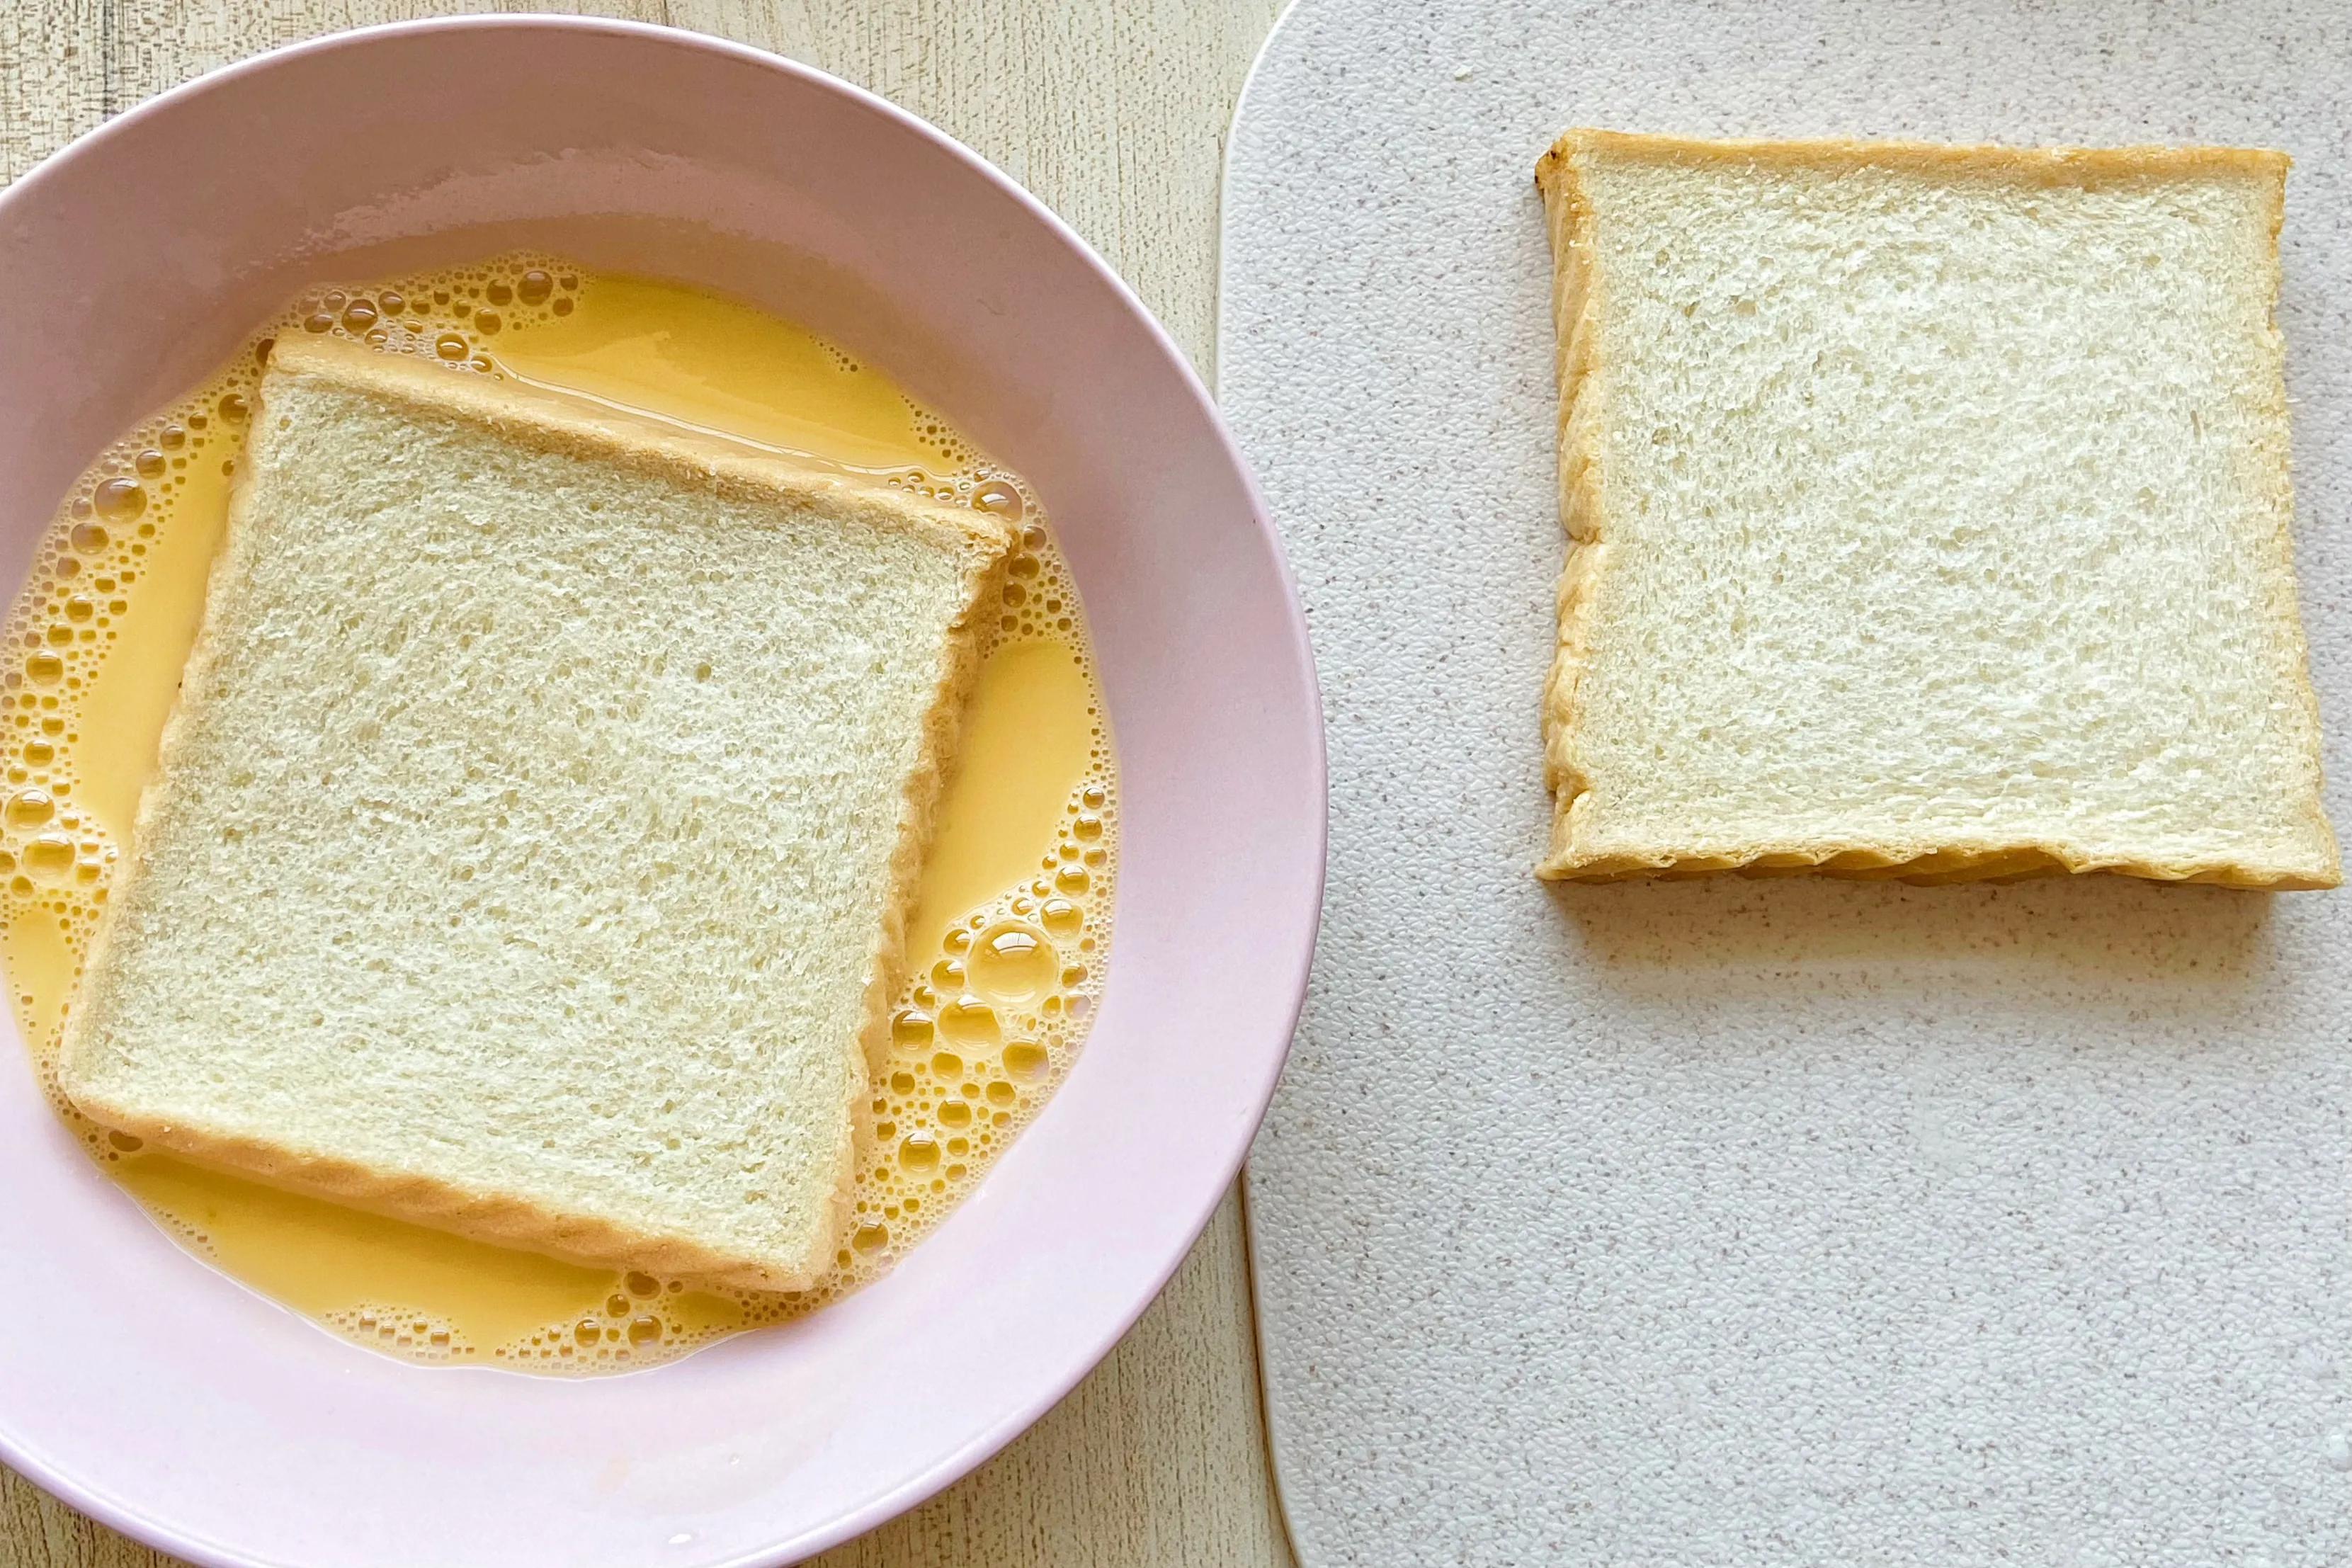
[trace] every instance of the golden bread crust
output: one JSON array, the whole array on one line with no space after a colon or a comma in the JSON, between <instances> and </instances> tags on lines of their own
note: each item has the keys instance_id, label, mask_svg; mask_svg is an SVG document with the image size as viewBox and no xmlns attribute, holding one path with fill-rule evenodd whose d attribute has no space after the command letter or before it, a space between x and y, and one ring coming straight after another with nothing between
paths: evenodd
<instances>
[{"instance_id":1,"label":"golden bread crust","mask_svg":"<svg viewBox=\"0 0 2352 1568\"><path fill-rule=\"evenodd\" d=\"M964 608L944 649L917 766L907 781L889 874L890 910L871 947L861 1027L845 1045L842 1082L845 1134L835 1153L832 1223L798 1268L715 1250L689 1235L656 1234L592 1215L558 1211L515 1194L478 1190L218 1128L165 1121L113 1101L75 1069L84 1046L75 1026L91 1008L69 1009L58 1057L59 1083L75 1106L95 1121L192 1161L379 1214L584 1264L632 1268L718 1285L779 1290L805 1289L828 1268L847 1218L858 1111L867 1093L869 1054L887 1043L888 1010L907 915L931 834L935 810L980 655L980 607L998 584L1017 532L990 513L950 508L717 438L704 439L592 404L341 342L303 342L279 345L261 386L257 437L274 386L291 377L317 377L425 412L484 426L516 442L634 469L753 502L820 507L849 524L912 531L963 557ZM207 586L205 619L192 649L181 692L205 688L202 674L221 654L215 633L223 585L236 575L252 500L249 460L233 491L225 538ZM178 752L184 716L176 701L136 816L131 851L94 938L84 975L101 973L100 959L141 867L150 818Z\"/></svg>"},{"instance_id":2,"label":"golden bread crust","mask_svg":"<svg viewBox=\"0 0 2352 1568\"><path fill-rule=\"evenodd\" d=\"M2268 206L2270 293L2275 299L2287 154L2271 150L2221 147L2033 148L1843 140L1706 140L1580 128L1568 131L1538 159L1534 176L1545 205L1554 265L1553 308L1557 342L1560 509L1569 548L1558 591L1559 633L1542 703L1547 782L1556 799L1550 844L1536 872L1545 879L1606 880L1735 871L1754 876L1814 874L1933 883L2095 872L2258 889L2326 889L2341 883L2340 856L2320 808L2316 747L2308 760L2308 798L2328 853L2326 866L2265 864L2235 858L2171 861L2119 858L2069 843L1831 841L1792 838L1717 845L1678 843L1601 850L1582 829L1593 784L1580 748L1580 688L1591 657L1595 608L1608 591L1612 532L1601 439L1611 368L1601 350L1600 322L1607 282L1596 262L1595 216L1585 184L1585 164L1596 155L1625 160L1733 162L1832 168L1906 168L1948 178L1973 174L2074 184L2234 173L2263 182ZM2315 736L2319 713L2290 567L2281 585L2301 700ZM2278 559L2292 563L2292 499L2282 453L2271 503L2279 521ZM2273 389L2284 429L2284 381Z\"/></svg>"}]
</instances>

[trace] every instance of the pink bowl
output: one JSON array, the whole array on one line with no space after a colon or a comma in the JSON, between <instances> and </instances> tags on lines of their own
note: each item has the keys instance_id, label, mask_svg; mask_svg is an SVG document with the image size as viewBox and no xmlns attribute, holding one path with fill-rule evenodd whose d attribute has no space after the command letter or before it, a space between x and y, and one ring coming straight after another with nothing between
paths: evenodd
<instances>
[{"instance_id":1,"label":"pink bowl","mask_svg":"<svg viewBox=\"0 0 2352 1568\"><path fill-rule=\"evenodd\" d=\"M716 288L795 318L887 370L1034 480L1055 518L1092 620L1125 784L1114 961L1093 1037L1066 1085L968 1203L888 1278L835 1309L639 1375L565 1384L487 1370L416 1369L347 1345L185 1257L81 1156L49 1115L14 1039L0 1047L0 1247L21 1283L0 1348L0 1458L83 1510L164 1550L212 1564L751 1563L794 1559L875 1524L964 1474L1056 1401L1113 1344L1168 1278L1235 1172L1274 1085L1300 1001L1320 900L1325 792L1318 702L1299 613L1252 481L1196 378L1133 297L1077 238L1012 183L942 135L860 90L777 58L677 31L533 17L406 25L336 37L221 70L119 118L0 194L0 552L14 584L64 488L119 430L204 377L254 321L308 280L394 271L526 245Z\"/></svg>"}]
</instances>

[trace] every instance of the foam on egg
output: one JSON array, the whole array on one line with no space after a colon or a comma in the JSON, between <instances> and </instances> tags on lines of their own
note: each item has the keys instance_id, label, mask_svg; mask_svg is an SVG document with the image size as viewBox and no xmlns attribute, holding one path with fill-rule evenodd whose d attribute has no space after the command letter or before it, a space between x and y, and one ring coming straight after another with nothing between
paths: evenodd
<instances>
[{"instance_id":1,"label":"foam on egg","mask_svg":"<svg viewBox=\"0 0 2352 1568\"><path fill-rule=\"evenodd\" d=\"M205 388L125 432L76 482L43 539L0 639L0 954L45 1092L86 1149L188 1247L350 1340L423 1363L487 1363L562 1373L636 1368L838 1300L880 1275L952 1211L1050 1097L1080 1047L1101 986L1118 847L1116 771L1076 589L1035 495L936 415L901 397L872 398L875 374L845 353L742 307L640 280L606 280L551 256L526 254L387 281L310 289L262 327ZM883 434L917 458L887 467L803 445L780 448L940 502L984 510L1021 525L1020 540L988 616L973 721L1002 738L975 766L1016 773L1034 763L1061 798L1022 820L1013 871L977 891L971 867L1003 861L1003 844L976 842L1010 818L946 805L933 858L963 879L925 892L961 900L909 952L861 1114L852 1209L830 1275L804 1293L751 1292L530 1258L196 1169L85 1120L58 1092L54 1058L60 1025L134 825L136 800L175 690L264 368L278 340L333 335L476 374L563 386L524 352L538 329L617 323L622 318L723 354L731 332L810 347L794 396L824 402L830 375L868 419L884 404L904 426ZM646 411L766 445L694 403L701 389L685 375ZM1058 728L1077 740L1051 767L1020 739ZM1021 784L1000 776L957 783L977 790Z\"/></svg>"}]
</instances>

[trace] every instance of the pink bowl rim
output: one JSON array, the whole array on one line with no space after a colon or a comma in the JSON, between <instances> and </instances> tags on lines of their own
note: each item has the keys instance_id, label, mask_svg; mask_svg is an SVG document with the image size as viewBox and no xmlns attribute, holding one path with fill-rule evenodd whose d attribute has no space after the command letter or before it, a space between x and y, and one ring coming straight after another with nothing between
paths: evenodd
<instances>
[{"instance_id":1,"label":"pink bowl rim","mask_svg":"<svg viewBox=\"0 0 2352 1568\"><path fill-rule=\"evenodd\" d=\"M915 135L1008 198L1095 275L1148 337L1202 414L1248 499L1251 523L1264 538L1284 589L1284 622L1311 692L1319 694L1319 683L1296 580L1255 478L1191 360L1130 288L1084 238L1016 181L952 136L869 89L770 51L691 30L629 20L535 13L430 17L340 30L274 48L206 70L124 110L69 141L0 191L0 225L25 197L133 126L302 58L388 39L443 32L559 31L607 34L652 46L696 50L770 69L835 96ZM1149 1289L1106 1325L1068 1380L1052 1379L975 1441L821 1529L722 1565L747 1568L814 1555L873 1529L953 1485L991 1458L1067 1395L1126 1335L1163 1290L1234 1184L1276 1087L1305 998L1327 879L1328 792L1327 742L1318 720L1310 737L1311 793L1324 806L1313 818L1314 919L1289 965L1290 1008L1282 1026L1285 1045L1268 1057L1258 1082L1244 1085L1253 1110L1240 1137L1213 1162L1223 1174L1184 1231L1188 1240L1159 1267ZM151 1548L215 1568L280 1568L221 1542L184 1534L142 1514L135 1504L53 1469L22 1443L0 1418L0 1461L78 1511Z\"/></svg>"}]
</instances>

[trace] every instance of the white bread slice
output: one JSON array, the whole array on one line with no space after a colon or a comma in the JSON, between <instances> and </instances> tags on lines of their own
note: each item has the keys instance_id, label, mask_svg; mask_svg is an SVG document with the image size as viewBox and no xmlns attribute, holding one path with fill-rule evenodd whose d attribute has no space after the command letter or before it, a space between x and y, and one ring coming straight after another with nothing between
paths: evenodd
<instances>
[{"instance_id":1,"label":"white bread slice","mask_svg":"<svg viewBox=\"0 0 2352 1568\"><path fill-rule=\"evenodd\" d=\"M935 801L975 661L975 605L992 589L1013 538L1001 521L425 362L336 343L282 342L268 373L197 645L60 1050L63 1089L90 1117L191 1158L394 1215L565 1258L776 1289L803 1287L832 1260L852 1166L854 1124Z\"/></svg>"},{"instance_id":2,"label":"white bread slice","mask_svg":"<svg viewBox=\"0 0 2352 1568\"><path fill-rule=\"evenodd\" d=\"M2212 148L2024 151L1901 143L1715 142L1572 130L1538 164L1555 258L1562 514L1570 541L1544 722L1556 819L1543 877L1592 879L1738 868L1948 879L2095 870L2275 889L2336 886L2339 855L2321 805L2317 716L2295 600L2282 341L2273 320L2287 159L2276 153Z\"/></svg>"}]
</instances>

